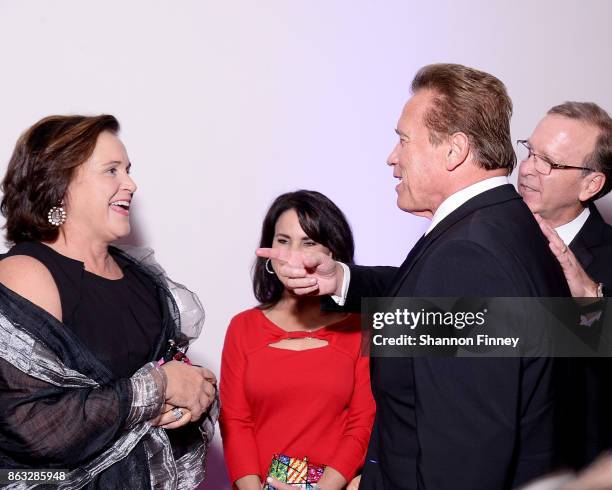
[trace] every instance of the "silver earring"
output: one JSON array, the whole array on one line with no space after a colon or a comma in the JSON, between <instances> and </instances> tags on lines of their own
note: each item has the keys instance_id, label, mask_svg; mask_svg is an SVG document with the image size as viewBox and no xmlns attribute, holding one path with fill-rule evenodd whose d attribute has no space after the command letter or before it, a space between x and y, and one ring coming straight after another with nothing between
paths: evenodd
<instances>
[{"instance_id":1,"label":"silver earring","mask_svg":"<svg viewBox=\"0 0 612 490\"><path fill-rule=\"evenodd\" d=\"M270 265L271 260L272 259L268 258L265 263L265 267L266 271L270 274L275 274L274 270L270 270L269 267L269 263Z\"/></svg>"},{"instance_id":2,"label":"silver earring","mask_svg":"<svg viewBox=\"0 0 612 490\"><path fill-rule=\"evenodd\" d=\"M67 219L67 215L65 210L63 207L63 200L59 206L55 206L50 209L48 213L48 221L51 225L59 227L65 223Z\"/></svg>"}]
</instances>

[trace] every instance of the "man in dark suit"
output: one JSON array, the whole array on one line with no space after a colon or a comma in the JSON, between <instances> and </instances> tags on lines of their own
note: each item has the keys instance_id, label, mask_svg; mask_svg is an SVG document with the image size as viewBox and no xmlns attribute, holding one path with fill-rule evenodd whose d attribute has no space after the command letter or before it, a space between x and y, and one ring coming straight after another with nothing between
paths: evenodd
<instances>
[{"instance_id":1,"label":"man in dark suit","mask_svg":"<svg viewBox=\"0 0 612 490\"><path fill-rule=\"evenodd\" d=\"M258 255L282 262L278 272L288 277L288 284L296 294L332 294L349 310L359 310L361 297L557 296L569 294L561 273L532 215L507 179L516 161L508 127L513 106L501 81L489 74L460 65L440 64L423 67L412 82L413 95L404 107L396 129L399 141L387 160L397 179L397 204L402 210L433 219L427 233L418 241L400 268L345 266L319 254L299 254L260 249ZM514 487L549 470L552 456L551 368L550 359L521 359L419 358L371 358L372 387L377 403L377 413L360 487L364 489L410 489L497 490Z\"/></svg>"},{"instance_id":2,"label":"man in dark suit","mask_svg":"<svg viewBox=\"0 0 612 490\"><path fill-rule=\"evenodd\" d=\"M572 295L576 297L592 297L603 296L606 289L612 287L612 227L604 221L593 202L608 193L612 187L612 120L605 110L593 103L579 102L566 102L552 108L539 123L528 140L518 142L523 148L517 188L533 213L537 215L543 231L551 242L551 247L564 270ZM612 363L609 358L560 360L556 369L556 384L558 389L557 416L557 445L561 462L578 469L593 461L599 453L612 447ZM604 318L603 328L609 328L609 313Z\"/></svg>"},{"instance_id":3,"label":"man in dark suit","mask_svg":"<svg viewBox=\"0 0 612 490\"><path fill-rule=\"evenodd\" d=\"M556 240L552 244L553 251L557 255L566 275L573 297L596 297L603 287L612 285L612 228L606 224L595 206L594 201L609 193L612 188L612 120L605 110L593 103L583 102L566 102L552 108L539 123L528 140L519 140L518 145L521 159L518 181L518 190L531 211L545 221L543 229L550 239L549 229L554 228Z\"/></svg>"}]
</instances>

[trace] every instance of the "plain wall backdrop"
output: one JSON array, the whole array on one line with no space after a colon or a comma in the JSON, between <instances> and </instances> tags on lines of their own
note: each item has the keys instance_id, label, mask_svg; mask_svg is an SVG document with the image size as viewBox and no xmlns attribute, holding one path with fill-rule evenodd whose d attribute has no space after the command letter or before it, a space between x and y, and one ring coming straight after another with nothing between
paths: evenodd
<instances>
[{"instance_id":1,"label":"plain wall backdrop","mask_svg":"<svg viewBox=\"0 0 612 490\"><path fill-rule=\"evenodd\" d=\"M504 81L514 102L513 138L526 138L548 108L565 100L592 100L612 112L611 74L612 4L609 0L469 1L330 0L326 1L275 0L218 2L191 0L104 0L0 0L0 169L3 173L19 134L44 115L113 113L120 121L138 189L132 208L133 241L153 247L170 276L198 293L207 310L206 330L190 351L193 358L218 372L225 330L232 315L255 304L249 278L262 218L273 198L283 192L300 188L320 190L337 203L349 218L355 234L358 263L399 265L428 222L401 212L396 206L395 181L384 161L397 140L393 130L417 68L433 62L456 62L491 72ZM213 490L229 488L217 439L208 463L209 478L202 488ZM612 198L608 195L598 205L611 222Z\"/></svg>"}]
</instances>

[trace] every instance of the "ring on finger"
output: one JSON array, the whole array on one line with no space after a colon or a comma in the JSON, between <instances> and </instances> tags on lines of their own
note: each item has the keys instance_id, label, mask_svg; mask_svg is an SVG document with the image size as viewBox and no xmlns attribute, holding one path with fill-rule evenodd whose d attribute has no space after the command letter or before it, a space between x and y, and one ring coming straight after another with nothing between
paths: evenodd
<instances>
[{"instance_id":1,"label":"ring on finger","mask_svg":"<svg viewBox=\"0 0 612 490\"><path fill-rule=\"evenodd\" d=\"M568 252L568 247L565 243L564 246L562 250L562 254L564 254Z\"/></svg>"},{"instance_id":2,"label":"ring on finger","mask_svg":"<svg viewBox=\"0 0 612 490\"><path fill-rule=\"evenodd\" d=\"M173 414L177 422L179 420L183 417L184 414L181 408L175 407L172 411Z\"/></svg>"}]
</instances>

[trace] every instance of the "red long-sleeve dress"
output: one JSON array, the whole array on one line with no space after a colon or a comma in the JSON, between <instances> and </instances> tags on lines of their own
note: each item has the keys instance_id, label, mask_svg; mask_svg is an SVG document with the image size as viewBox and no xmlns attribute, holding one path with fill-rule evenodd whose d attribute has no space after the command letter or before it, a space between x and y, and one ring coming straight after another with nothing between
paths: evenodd
<instances>
[{"instance_id":1,"label":"red long-sleeve dress","mask_svg":"<svg viewBox=\"0 0 612 490\"><path fill-rule=\"evenodd\" d=\"M313 462L334 468L350 481L363 464L375 413L375 406L370 387L368 358L360 355L361 336L358 316L352 315L341 321L312 332L286 332L267 318L261 310L255 308L242 312L233 318L227 331L223 350L220 385L221 409L220 423L226 464L232 482L249 474L257 474L264 482L273 454L278 453L300 458L306 456ZM283 339L310 337L326 340L327 346L300 351L294 351L269 346Z\"/></svg>"}]
</instances>

